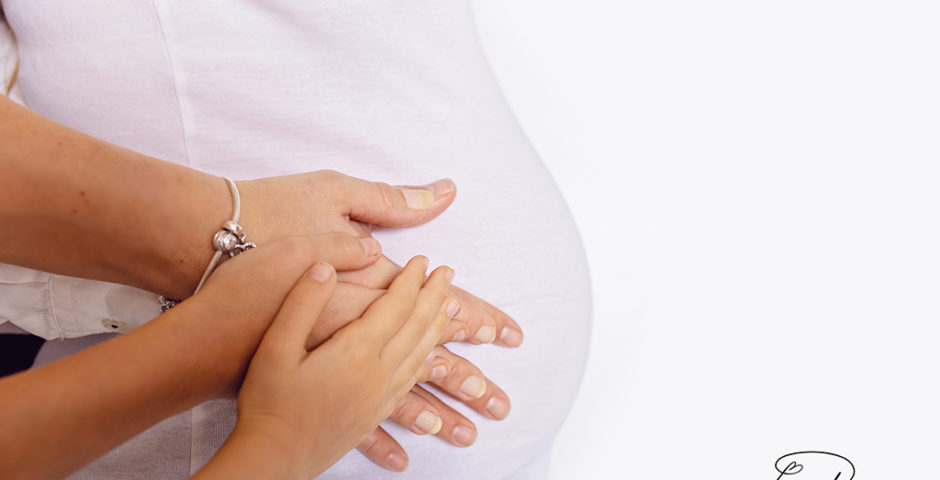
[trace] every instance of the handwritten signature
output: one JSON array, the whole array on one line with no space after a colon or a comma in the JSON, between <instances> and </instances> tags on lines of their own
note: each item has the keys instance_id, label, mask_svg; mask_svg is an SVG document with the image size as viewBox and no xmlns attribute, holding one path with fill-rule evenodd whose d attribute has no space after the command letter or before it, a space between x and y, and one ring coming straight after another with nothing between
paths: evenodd
<instances>
[{"instance_id":1,"label":"handwritten signature","mask_svg":"<svg viewBox=\"0 0 940 480\"><path fill-rule=\"evenodd\" d=\"M790 477L794 480L838 480L853 480L855 473L854 464L846 458L837 454L821 451L800 451L787 454L778 458L775 463L775 469L780 473L776 480L781 480L786 476L799 475L799 477Z\"/></svg>"}]
</instances>

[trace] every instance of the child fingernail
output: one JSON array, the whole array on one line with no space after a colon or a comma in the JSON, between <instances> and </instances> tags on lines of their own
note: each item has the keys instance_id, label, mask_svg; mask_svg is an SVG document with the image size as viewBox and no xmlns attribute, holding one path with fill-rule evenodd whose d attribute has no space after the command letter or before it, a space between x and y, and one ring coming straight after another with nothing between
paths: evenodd
<instances>
[{"instance_id":1,"label":"child fingernail","mask_svg":"<svg viewBox=\"0 0 940 480\"><path fill-rule=\"evenodd\" d=\"M431 190L405 189L401 189L402 194L408 207L417 210L426 210L434 203L434 194Z\"/></svg>"},{"instance_id":2,"label":"child fingernail","mask_svg":"<svg viewBox=\"0 0 940 480\"><path fill-rule=\"evenodd\" d=\"M396 471L400 471L404 470L407 466L407 460L401 455L396 453L392 453L386 458L386 462L387 466Z\"/></svg>"},{"instance_id":3,"label":"child fingernail","mask_svg":"<svg viewBox=\"0 0 940 480\"><path fill-rule=\"evenodd\" d=\"M436 434L442 429L442 420L440 416L429 410L424 410L417 418L415 424L419 430L427 434Z\"/></svg>"},{"instance_id":4,"label":"child fingernail","mask_svg":"<svg viewBox=\"0 0 940 480\"><path fill-rule=\"evenodd\" d=\"M523 340L523 336L522 332L516 329L509 327L504 327L501 332L499 337L501 343L507 346L514 347L521 345Z\"/></svg>"},{"instance_id":5,"label":"child fingernail","mask_svg":"<svg viewBox=\"0 0 940 480\"><path fill-rule=\"evenodd\" d=\"M461 446L469 446L473 444L476 437L476 433L471 429L467 427L462 426L458 426L453 430L452 434L454 442Z\"/></svg>"},{"instance_id":6,"label":"child fingernail","mask_svg":"<svg viewBox=\"0 0 940 480\"><path fill-rule=\"evenodd\" d=\"M452 282L455 273L453 269L447 268L444 273L444 279L448 284Z\"/></svg>"},{"instance_id":7,"label":"child fingernail","mask_svg":"<svg viewBox=\"0 0 940 480\"><path fill-rule=\"evenodd\" d=\"M465 330L464 329L460 329L455 332L452 338L452 341L457 342L461 342L465 340L467 336L467 334Z\"/></svg>"},{"instance_id":8,"label":"child fingernail","mask_svg":"<svg viewBox=\"0 0 940 480\"><path fill-rule=\"evenodd\" d=\"M418 266L422 267L422 269L426 271L429 265L429 260L426 256L420 255L419 255L415 257Z\"/></svg>"},{"instance_id":9,"label":"child fingernail","mask_svg":"<svg viewBox=\"0 0 940 480\"><path fill-rule=\"evenodd\" d=\"M332 275L332 268L330 265L323 263L317 263L309 271L308 276L321 283L324 283L328 281Z\"/></svg>"},{"instance_id":10,"label":"child fingernail","mask_svg":"<svg viewBox=\"0 0 940 480\"><path fill-rule=\"evenodd\" d=\"M484 343L488 343L494 340L496 335L495 328L489 325L482 325L478 330L474 338L477 342Z\"/></svg>"},{"instance_id":11,"label":"child fingernail","mask_svg":"<svg viewBox=\"0 0 940 480\"><path fill-rule=\"evenodd\" d=\"M469 376L462 384L459 389L461 393L473 399L479 398L486 392L486 385L482 378L475 376Z\"/></svg>"}]
</instances>

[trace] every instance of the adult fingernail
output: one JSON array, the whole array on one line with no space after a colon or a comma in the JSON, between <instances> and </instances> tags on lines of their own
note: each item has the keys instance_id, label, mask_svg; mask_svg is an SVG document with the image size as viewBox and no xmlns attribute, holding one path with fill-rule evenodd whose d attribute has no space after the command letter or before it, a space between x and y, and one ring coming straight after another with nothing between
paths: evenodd
<instances>
[{"instance_id":1,"label":"adult fingernail","mask_svg":"<svg viewBox=\"0 0 940 480\"><path fill-rule=\"evenodd\" d=\"M452 318L457 314L460 309L460 305L458 301L450 299L445 307L445 311L448 317L448 318Z\"/></svg>"},{"instance_id":2,"label":"adult fingernail","mask_svg":"<svg viewBox=\"0 0 940 480\"><path fill-rule=\"evenodd\" d=\"M453 430L452 434L454 442L461 446L469 446L473 444L476 437L476 433L471 429L467 427L462 426L458 426Z\"/></svg>"},{"instance_id":3,"label":"adult fingernail","mask_svg":"<svg viewBox=\"0 0 940 480\"><path fill-rule=\"evenodd\" d=\"M474 340L481 343L488 343L494 340L496 335L495 328L489 325L482 325L478 330L475 335Z\"/></svg>"},{"instance_id":4,"label":"adult fingernail","mask_svg":"<svg viewBox=\"0 0 940 480\"><path fill-rule=\"evenodd\" d=\"M521 345L523 340L523 336L522 332L516 329L509 327L504 327L501 332L499 339L502 344L511 347L515 347Z\"/></svg>"},{"instance_id":5,"label":"adult fingernail","mask_svg":"<svg viewBox=\"0 0 940 480\"><path fill-rule=\"evenodd\" d=\"M446 377L448 372L447 366L442 364L443 365L437 365L433 367L430 373L430 380L440 380Z\"/></svg>"},{"instance_id":6,"label":"adult fingernail","mask_svg":"<svg viewBox=\"0 0 940 480\"><path fill-rule=\"evenodd\" d=\"M396 453L391 453L386 459L386 463L388 467L396 471L400 471L404 470L407 466L407 459L401 455Z\"/></svg>"},{"instance_id":7,"label":"adult fingernail","mask_svg":"<svg viewBox=\"0 0 940 480\"><path fill-rule=\"evenodd\" d=\"M375 256L379 251L379 246L378 242L374 239L370 237L363 238L359 238L359 242L360 242L365 253L367 257Z\"/></svg>"},{"instance_id":8,"label":"adult fingernail","mask_svg":"<svg viewBox=\"0 0 940 480\"><path fill-rule=\"evenodd\" d=\"M497 419L502 419L509 415L508 414L510 409L510 404L501 398L494 396L487 402L486 411L493 417Z\"/></svg>"},{"instance_id":9,"label":"adult fingernail","mask_svg":"<svg viewBox=\"0 0 940 480\"><path fill-rule=\"evenodd\" d=\"M420 210L428 209L434 203L434 194L431 190L405 189L401 189L402 194L405 198L406 204L409 208Z\"/></svg>"},{"instance_id":10,"label":"adult fingernail","mask_svg":"<svg viewBox=\"0 0 940 480\"><path fill-rule=\"evenodd\" d=\"M465 330L464 329L460 329L455 332L452 338L452 341L456 342L460 342L465 340L467 335Z\"/></svg>"},{"instance_id":11,"label":"adult fingernail","mask_svg":"<svg viewBox=\"0 0 940 480\"><path fill-rule=\"evenodd\" d=\"M442 427L442 420L440 416L429 410L424 410L417 418L415 424L419 430L427 434L435 434L439 432Z\"/></svg>"},{"instance_id":12,"label":"adult fingernail","mask_svg":"<svg viewBox=\"0 0 940 480\"><path fill-rule=\"evenodd\" d=\"M462 384L459 389L461 393L473 399L479 398L486 392L486 385L482 378L475 376L469 376Z\"/></svg>"},{"instance_id":13,"label":"adult fingernail","mask_svg":"<svg viewBox=\"0 0 940 480\"><path fill-rule=\"evenodd\" d=\"M330 265L323 263L316 263L310 270L308 275L315 280L321 283L324 283L329 280L332 275L332 268Z\"/></svg>"}]
</instances>

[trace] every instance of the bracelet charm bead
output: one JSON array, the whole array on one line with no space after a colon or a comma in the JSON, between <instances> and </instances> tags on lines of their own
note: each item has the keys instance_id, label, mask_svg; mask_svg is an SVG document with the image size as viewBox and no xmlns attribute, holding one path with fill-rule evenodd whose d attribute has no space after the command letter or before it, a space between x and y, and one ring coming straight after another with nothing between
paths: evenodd
<instances>
[{"instance_id":1,"label":"bracelet charm bead","mask_svg":"<svg viewBox=\"0 0 940 480\"><path fill-rule=\"evenodd\" d=\"M238 221L240 216L240 196L235 182L228 178L224 178L230 188L234 202L234 208L233 219L223 223L222 229L215 233L212 240L213 247L216 251L201 280L195 290L194 294L199 291L209 276L218 264L223 253L230 258L256 247L255 243L247 241L247 236ZM165 312L179 304L182 300L160 296L158 300L161 306L161 312Z\"/></svg>"},{"instance_id":2,"label":"bracelet charm bead","mask_svg":"<svg viewBox=\"0 0 940 480\"><path fill-rule=\"evenodd\" d=\"M231 257L255 247L255 243L246 241L246 235L240 225L232 221L228 221L223 224L223 228L214 235L213 242L215 249Z\"/></svg>"}]
</instances>

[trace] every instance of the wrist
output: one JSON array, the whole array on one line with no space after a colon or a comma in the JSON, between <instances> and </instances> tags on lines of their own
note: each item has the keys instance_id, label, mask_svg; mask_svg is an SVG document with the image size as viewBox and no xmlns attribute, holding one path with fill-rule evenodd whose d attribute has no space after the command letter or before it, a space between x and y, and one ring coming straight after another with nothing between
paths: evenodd
<instances>
[{"instance_id":1,"label":"wrist","mask_svg":"<svg viewBox=\"0 0 940 480\"><path fill-rule=\"evenodd\" d=\"M252 242L262 245L278 239L276 236L272 238L270 226L277 220L272 215L265 213L269 208L269 203L273 201L270 196L263 193L270 190L267 185L268 179L262 178L251 180L241 180L235 182L241 196L241 216L240 223ZM278 231L275 226L273 231ZM278 189L275 185L273 189Z\"/></svg>"},{"instance_id":2,"label":"wrist","mask_svg":"<svg viewBox=\"0 0 940 480\"><path fill-rule=\"evenodd\" d=\"M203 468L192 478L204 480L215 479L240 479L271 478L304 480L314 477L326 468L312 468L309 460L317 455L316 451L302 450L302 442L293 442L281 432L264 423L255 422L242 416L240 411L240 417L234 429L220 449Z\"/></svg>"},{"instance_id":3,"label":"wrist","mask_svg":"<svg viewBox=\"0 0 940 480\"><path fill-rule=\"evenodd\" d=\"M174 298L187 298L192 295L214 253L213 236L224 222L232 217L232 199L223 178L182 167L174 176L154 185L149 193L155 197L155 204L164 206L150 216L145 234L156 240L155 251L150 254L151 264L145 266L146 272L140 272L149 290Z\"/></svg>"}]
</instances>

